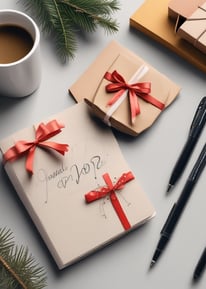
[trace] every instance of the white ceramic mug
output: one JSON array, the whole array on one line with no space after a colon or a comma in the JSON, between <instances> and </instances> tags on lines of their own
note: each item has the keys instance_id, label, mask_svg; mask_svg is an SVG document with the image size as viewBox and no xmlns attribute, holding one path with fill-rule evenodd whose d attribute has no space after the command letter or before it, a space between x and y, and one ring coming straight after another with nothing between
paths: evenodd
<instances>
[{"instance_id":1,"label":"white ceramic mug","mask_svg":"<svg viewBox=\"0 0 206 289\"><path fill-rule=\"evenodd\" d=\"M20 27L24 29L29 33L33 40L33 45L30 51L24 56L20 59L14 62L8 63L0 64L0 96L19 97L23 97L29 95L35 91L39 87L41 78L40 50L40 33L38 28L35 22L29 16L22 12L15 10L0 10L0 25L11 25Z\"/></svg>"}]
</instances>

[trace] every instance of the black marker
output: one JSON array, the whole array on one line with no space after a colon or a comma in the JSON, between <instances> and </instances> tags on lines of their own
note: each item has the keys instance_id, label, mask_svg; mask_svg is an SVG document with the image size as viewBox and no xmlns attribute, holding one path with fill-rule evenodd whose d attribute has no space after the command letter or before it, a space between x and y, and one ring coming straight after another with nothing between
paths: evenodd
<instances>
[{"instance_id":1,"label":"black marker","mask_svg":"<svg viewBox=\"0 0 206 289\"><path fill-rule=\"evenodd\" d=\"M178 200L173 206L165 223L161 231L161 236L155 252L151 262L151 267L155 264L157 260L166 246L173 232L184 209L184 208L188 201L193 189L199 178L206 164L206 142L192 170L188 178L180 196Z\"/></svg>"},{"instance_id":2,"label":"black marker","mask_svg":"<svg viewBox=\"0 0 206 289\"><path fill-rule=\"evenodd\" d=\"M199 104L190 127L189 134L186 144L185 144L181 153L172 172L172 174L170 178L168 187L167 192L172 188L180 177L183 172L195 146L206 122L206 97L203 97Z\"/></svg>"}]
</instances>

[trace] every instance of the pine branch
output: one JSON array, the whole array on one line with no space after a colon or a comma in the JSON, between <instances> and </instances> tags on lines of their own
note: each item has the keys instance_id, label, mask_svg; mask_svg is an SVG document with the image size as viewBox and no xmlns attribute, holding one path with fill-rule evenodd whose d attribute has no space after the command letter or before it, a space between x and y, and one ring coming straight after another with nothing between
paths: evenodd
<instances>
[{"instance_id":1,"label":"pine branch","mask_svg":"<svg viewBox=\"0 0 206 289\"><path fill-rule=\"evenodd\" d=\"M13 235L11 231L5 228L1 229L0 227L0 288L5 289L43 289L46 285L46 275L45 270L36 263L33 256L28 252L28 248L24 248L23 246L19 247L15 245Z\"/></svg>"},{"instance_id":2,"label":"pine branch","mask_svg":"<svg viewBox=\"0 0 206 289\"><path fill-rule=\"evenodd\" d=\"M118 0L43 0L19 0L22 1L26 9L31 11L31 12L34 17L42 27L43 32L47 33L52 36L56 45L58 54L64 62L68 58L72 58L75 56L75 52L77 48L76 31L81 30L84 32L95 32L99 26L104 29L107 33L113 33L118 31L118 24L112 17L113 13L119 10Z\"/></svg>"},{"instance_id":3,"label":"pine branch","mask_svg":"<svg viewBox=\"0 0 206 289\"><path fill-rule=\"evenodd\" d=\"M59 0L62 4L66 5L63 7L65 8L69 18L71 18L73 23L77 26L88 32L93 32L97 29L98 25L100 26L110 33L118 31L118 26L116 22L110 15L115 11L119 9L118 4L116 0L101 1L97 0L92 0L79 1L78 6L75 0Z\"/></svg>"}]
</instances>

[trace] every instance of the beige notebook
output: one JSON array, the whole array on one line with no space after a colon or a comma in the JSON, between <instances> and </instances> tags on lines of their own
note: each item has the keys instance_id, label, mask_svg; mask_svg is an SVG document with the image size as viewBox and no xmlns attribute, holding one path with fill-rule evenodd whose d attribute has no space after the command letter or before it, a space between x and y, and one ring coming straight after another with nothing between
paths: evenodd
<instances>
[{"instance_id":1,"label":"beige notebook","mask_svg":"<svg viewBox=\"0 0 206 289\"><path fill-rule=\"evenodd\" d=\"M41 135L35 142L35 131L39 131L39 124L22 130L5 139L0 142L0 147L5 159L5 169L19 196L49 249L59 268L61 269L73 263L144 223L155 215L155 209L140 185L138 178L130 169L121 152L117 142L110 129L100 123L95 122L90 115L86 103L79 103L54 116L43 122L42 126L46 137ZM27 152L22 154L20 140L25 140L24 145L35 148L34 156L30 150L31 156ZM68 151L63 155L55 151L55 147L68 145ZM53 136L50 125L54 123L61 124L58 132ZM28 167L33 170L33 175L28 171ZM30 157L29 165L26 161Z\"/></svg>"}]
</instances>

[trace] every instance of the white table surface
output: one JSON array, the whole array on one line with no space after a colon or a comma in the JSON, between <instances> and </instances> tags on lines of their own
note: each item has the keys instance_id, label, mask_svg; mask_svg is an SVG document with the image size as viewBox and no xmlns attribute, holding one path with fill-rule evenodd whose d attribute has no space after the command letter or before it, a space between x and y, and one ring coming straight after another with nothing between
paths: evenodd
<instances>
[{"instance_id":1,"label":"white table surface","mask_svg":"<svg viewBox=\"0 0 206 289\"><path fill-rule=\"evenodd\" d=\"M0 227L8 227L13 231L16 243L28 246L30 251L39 263L46 268L48 279L48 289L71 289L139 288L143 289L160 288L174 289L205 288L206 280L206 271L198 284L192 284L192 274L199 256L206 243L206 169L202 174L169 244L153 270L148 270L151 259L160 235L160 231L172 205L178 198L188 175L206 139L206 128L204 131L182 177L171 194L166 195L166 189L170 174L179 153L187 137L190 124L196 108L200 100L206 93L206 75L165 48L142 34L129 27L129 18L143 2L142 0L130 1L121 0L121 10L114 15L120 23L120 28L117 34L107 36L101 29L95 33L78 39L78 48L75 59L63 65L58 58L52 43L46 36L41 35L42 79L41 86L35 93L28 97L19 99L0 98L0 139L22 128L28 126L50 115L60 111L74 104L74 101L68 93L68 88L92 62L95 58L110 41L114 39L133 51L182 87L181 93L176 100L161 116L149 130L135 138L128 137L119 133L115 134L125 157L142 186L152 201L157 211L156 217L142 227L78 263L63 270L59 271L28 215L7 178L2 166L0 170ZM11 0L0 0L0 9L10 8L23 10L21 1Z\"/></svg>"}]
</instances>

